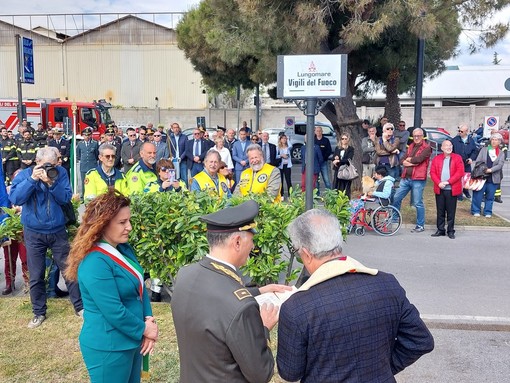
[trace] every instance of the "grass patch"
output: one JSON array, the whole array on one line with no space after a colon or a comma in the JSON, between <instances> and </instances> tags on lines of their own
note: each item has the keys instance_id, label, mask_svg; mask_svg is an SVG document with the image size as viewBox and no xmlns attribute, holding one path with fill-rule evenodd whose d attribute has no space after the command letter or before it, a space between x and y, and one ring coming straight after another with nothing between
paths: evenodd
<instances>
[{"instance_id":1,"label":"grass patch","mask_svg":"<svg viewBox=\"0 0 510 383\"><path fill-rule=\"evenodd\" d=\"M455 226L479 226L510 227L510 222L507 221L495 215L494 214L490 220L484 217L473 217L470 212L471 200L465 199L457 203L457 207L455 219ZM435 195L433 191L433 183L429 180L426 185L423 196L426 217L425 218L426 224L436 226L436 210ZM403 201L401 205L401 212L404 224L416 224L416 209L410 205L410 192Z\"/></svg>"},{"instance_id":2,"label":"grass patch","mask_svg":"<svg viewBox=\"0 0 510 383\"><path fill-rule=\"evenodd\" d=\"M67 299L48 299L47 319L39 328L31 330L26 327L33 315L29 298L6 298L0 299L0 317L2 321L0 328L0 383L69 383L85 383L89 381L88 376L79 347L78 338L81 327L82 320L74 314L73 307ZM160 331L160 335L155 352L151 359L151 383L176 383L179 379L179 358L176 337L169 305L165 303L152 304L154 314L157 319ZM271 335L274 355L276 343L276 333L274 329ZM285 382L279 378L276 373L271 382L277 383Z\"/></svg>"}]
</instances>

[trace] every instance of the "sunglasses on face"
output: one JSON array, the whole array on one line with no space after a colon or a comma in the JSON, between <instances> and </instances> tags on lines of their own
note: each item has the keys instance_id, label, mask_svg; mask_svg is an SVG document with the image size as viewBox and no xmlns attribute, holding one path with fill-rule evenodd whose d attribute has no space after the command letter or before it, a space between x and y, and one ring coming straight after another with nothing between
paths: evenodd
<instances>
[{"instance_id":1,"label":"sunglasses on face","mask_svg":"<svg viewBox=\"0 0 510 383\"><path fill-rule=\"evenodd\" d=\"M108 160L115 159L116 157L116 155L114 154L109 154L105 155L101 155Z\"/></svg>"},{"instance_id":2,"label":"sunglasses on face","mask_svg":"<svg viewBox=\"0 0 510 383\"><path fill-rule=\"evenodd\" d=\"M405 127L405 124L399 124L399 127Z\"/></svg>"},{"instance_id":3,"label":"sunglasses on face","mask_svg":"<svg viewBox=\"0 0 510 383\"><path fill-rule=\"evenodd\" d=\"M161 137L161 135L159 134L155 134L152 136L157 137Z\"/></svg>"},{"instance_id":4,"label":"sunglasses on face","mask_svg":"<svg viewBox=\"0 0 510 383\"><path fill-rule=\"evenodd\" d=\"M348 140L348 138L346 137L342 137L341 140Z\"/></svg>"},{"instance_id":5,"label":"sunglasses on face","mask_svg":"<svg viewBox=\"0 0 510 383\"><path fill-rule=\"evenodd\" d=\"M395 129L393 128L387 128L384 130L388 131L392 131Z\"/></svg>"},{"instance_id":6,"label":"sunglasses on face","mask_svg":"<svg viewBox=\"0 0 510 383\"><path fill-rule=\"evenodd\" d=\"M136 134L131 134L129 135L127 136L129 137L136 137Z\"/></svg>"},{"instance_id":7,"label":"sunglasses on face","mask_svg":"<svg viewBox=\"0 0 510 383\"><path fill-rule=\"evenodd\" d=\"M166 172L173 169L174 168L166 167L162 166L161 169L161 171Z\"/></svg>"}]
</instances>

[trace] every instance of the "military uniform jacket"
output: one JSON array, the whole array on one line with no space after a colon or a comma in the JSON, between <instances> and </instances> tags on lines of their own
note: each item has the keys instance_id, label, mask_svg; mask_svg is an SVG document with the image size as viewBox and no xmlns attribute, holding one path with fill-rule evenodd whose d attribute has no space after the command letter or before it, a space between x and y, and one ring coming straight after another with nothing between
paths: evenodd
<instances>
[{"instance_id":1,"label":"military uniform jacket","mask_svg":"<svg viewBox=\"0 0 510 383\"><path fill-rule=\"evenodd\" d=\"M59 151L62 157L62 166L65 168L69 169L70 167L70 148L71 144L70 141L62 138L60 141L52 140L49 142L48 146L57 148Z\"/></svg>"},{"instance_id":2,"label":"military uniform jacket","mask_svg":"<svg viewBox=\"0 0 510 383\"><path fill-rule=\"evenodd\" d=\"M31 160L35 162L37 147L35 143L31 138L30 140L26 141L27 140L22 140L18 142L17 147L18 156L20 160Z\"/></svg>"},{"instance_id":3,"label":"military uniform jacket","mask_svg":"<svg viewBox=\"0 0 510 383\"><path fill-rule=\"evenodd\" d=\"M269 333L262 323L258 304L247 289L243 287L239 276L231 267L207 257L199 262L181 269L178 273L171 304L173 318L177 336L180 356L180 383L206 382L211 383L220 382L225 383L268 382L273 375L274 363L272 352L268 344Z\"/></svg>"},{"instance_id":4,"label":"military uniform jacket","mask_svg":"<svg viewBox=\"0 0 510 383\"><path fill-rule=\"evenodd\" d=\"M76 149L77 159L80 163L80 172L86 172L96 167L98 163L98 156L99 154L98 149L99 145L98 145L97 141L91 139L87 144L83 140L78 144Z\"/></svg>"},{"instance_id":5,"label":"military uniform jacket","mask_svg":"<svg viewBox=\"0 0 510 383\"><path fill-rule=\"evenodd\" d=\"M47 140L48 136L45 130L36 130L33 135L33 138L38 148L45 147L47 144Z\"/></svg>"},{"instance_id":6,"label":"military uniform jacket","mask_svg":"<svg viewBox=\"0 0 510 383\"><path fill-rule=\"evenodd\" d=\"M2 139L0 140L1 150L1 157L7 161L12 160L18 160L17 153L17 149L15 141L13 139L5 138L7 139Z\"/></svg>"}]
</instances>

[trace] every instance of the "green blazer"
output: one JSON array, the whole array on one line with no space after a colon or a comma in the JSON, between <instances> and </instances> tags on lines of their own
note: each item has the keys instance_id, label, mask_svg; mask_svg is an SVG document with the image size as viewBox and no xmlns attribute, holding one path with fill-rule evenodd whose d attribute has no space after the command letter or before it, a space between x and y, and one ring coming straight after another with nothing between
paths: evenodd
<instances>
[{"instance_id":1,"label":"green blazer","mask_svg":"<svg viewBox=\"0 0 510 383\"><path fill-rule=\"evenodd\" d=\"M143 299L140 298L138 279L116 263L109 256L97 251L92 251L83 259L78 269L78 280L83 302L84 312L84 321L79 339L81 344L93 349L105 351L118 351L132 349L140 346L145 328L144 317L153 315L149 298L143 285ZM128 244L119 244L117 248L123 255L138 263L132 247Z\"/></svg>"}]
</instances>

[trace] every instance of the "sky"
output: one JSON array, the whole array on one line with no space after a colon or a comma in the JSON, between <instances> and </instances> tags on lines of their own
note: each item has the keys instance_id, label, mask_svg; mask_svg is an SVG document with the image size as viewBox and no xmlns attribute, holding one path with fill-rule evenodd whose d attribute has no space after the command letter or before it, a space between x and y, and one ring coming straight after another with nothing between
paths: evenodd
<instances>
[{"instance_id":1,"label":"sky","mask_svg":"<svg viewBox=\"0 0 510 383\"><path fill-rule=\"evenodd\" d=\"M133 13L184 12L201 2L197 0L92 0L80 1L58 0L2 0L2 4L0 19L7 21L1 15L54 14L108 13ZM498 57L501 61L500 65L510 66L510 34L493 48L481 51L473 55L468 54L467 49L469 38L474 32L463 32L460 39L459 55L447 61L446 65L492 65L494 52L498 52ZM97 27L98 16L82 19L71 18L67 16L65 20L67 28L72 29L74 25L77 30L88 22L92 23L91 27ZM50 20L46 17L32 19L32 28L39 24L46 27L51 22L57 29L59 24L64 24L64 16L55 16ZM154 21L169 27L174 27L179 20L178 16L169 19L165 16L148 16L148 18L154 17ZM508 9L494 16L494 20L500 20L506 22L510 19L510 7ZM16 24L28 23L28 17L16 17ZM103 17L102 22L112 21ZM29 26L19 25L26 28Z\"/></svg>"}]
</instances>

